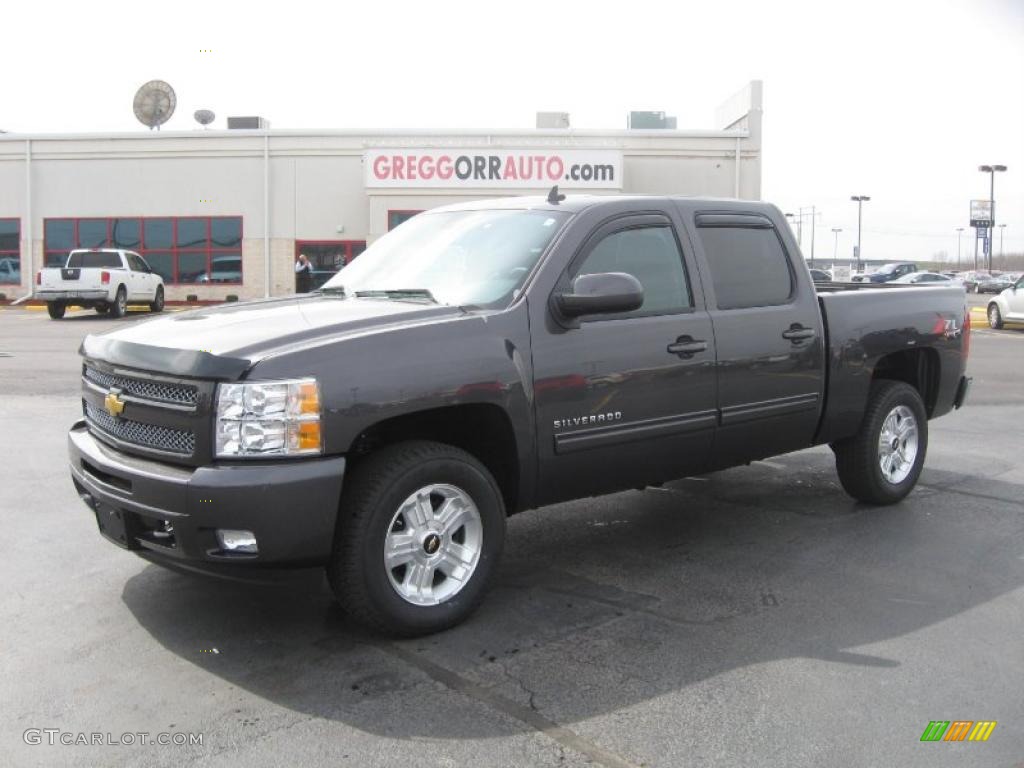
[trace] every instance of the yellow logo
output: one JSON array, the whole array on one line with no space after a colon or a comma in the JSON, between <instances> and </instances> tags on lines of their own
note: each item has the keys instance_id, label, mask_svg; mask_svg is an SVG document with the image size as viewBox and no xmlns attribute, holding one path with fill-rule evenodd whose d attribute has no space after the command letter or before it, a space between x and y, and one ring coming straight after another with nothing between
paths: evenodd
<instances>
[{"instance_id":1,"label":"yellow logo","mask_svg":"<svg viewBox=\"0 0 1024 768\"><path fill-rule=\"evenodd\" d=\"M117 417L124 411L125 403L119 397L119 393L115 391L110 391L106 396L104 400L104 406L106 411L113 417Z\"/></svg>"}]
</instances>

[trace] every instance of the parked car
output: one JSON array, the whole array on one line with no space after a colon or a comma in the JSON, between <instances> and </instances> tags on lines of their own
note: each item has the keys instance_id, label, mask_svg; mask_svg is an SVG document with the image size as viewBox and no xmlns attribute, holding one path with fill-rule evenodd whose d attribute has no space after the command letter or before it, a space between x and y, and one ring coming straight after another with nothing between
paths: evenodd
<instances>
[{"instance_id":1,"label":"parked car","mask_svg":"<svg viewBox=\"0 0 1024 768\"><path fill-rule=\"evenodd\" d=\"M952 284L961 285L960 281L956 281L944 274L926 271L920 271L907 274L890 282L898 284Z\"/></svg>"},{"instance_id":2,"label":"parked car","mask_svg":"<svg viewBox=\"0 0 1024 768\"><path fill-rule=\"evenodd\" d=\"M18 258L13 256L0 257L0 284L20 284L21 280L20 262Z\"/></svg>"},{"instance_id":3,"label":"parked car","mask_svg":"<svg viewBox=\"0 0 1024 768\"><path fill-rule=\"evenodd\" d=\"M961 279L965 287L968 292L977 292L977 285L982 281L991 279L991 275L987 271L975 270L971 270L961 274Z\"/></svg>"},{"instance_id":4,"label":"parked car","mask_svg":"<svg viewBox=\"0 0 1024 768\"><path fill-rule=\"evenodd\" d=\"M813 282L818 283L828 283L833 281L832 275L828 271L817 269L809 269Z\"/></svg>"},{"instance_id":5,"label":"parked car","mask_svg":"<svg viewBox=\"0 0 1024 768\"><path fill-rule=\"evenodd\" d=\"M212 256L212 275L204 270L189 282L206 283L240 283L242 279L242 271L241 256L232 254Z\"/></svg>"},{"instance_id":6,"label":"parked car","mask_svg":"<svg viewBox=\"0 0 1024 768\"><path fill-rule=\"evenodd\" d=\"M51 319L63 318L67 306L74 305L95 309L100 314L110 313L114 317L122 317L126 314L128 305L147 305L153 313L164 309L164 287L162 277L153 271L141 256L135 252L117 249L76 249L69 253L64 267L45 268L36 273L34 298L46 302Z\"/></svg>"},{"instance_id":7,"label":"parked car","mask_svg":"<svg viewBox=\"0 0 1024 768\"><path fill-rule=\"evenodd\" d=\"M946 287L815 286L780 209L758 201L624 196L559 196L458 203L420 214L385 235L316 292L266 301L207 308L84 338L81 419L69 431L69 468L76 488L108 540L160 564L239 576L269 567L322 565L348 616L393 635L436 632L464 620L480 602L496 575L508 515L528 509L717 470L816 445L831 445L843 489L866 504L896 504L915 487L926 456L929 421L963 405L967 395L968 311L962 290Z\"/></svg>"},{"instance_id":8,"label":"parked car","mask_svg":"<svg viewBox=\"0 0 1024 768\"><path fill-rule=\"evenodd\" d=\"M1005 322L1024 322L1024 276L1018 276L1016 282L990 301L987 307L987 314L990 327L994 329L1001 329Z\"/></svg>"},{"instance_id":9,"label":"parked car","mask_svg":"<svg viewBox=\"0 0 1024 768\"><path fill-rule=\"evenodd\" d=\"M996 294L1000 293L1013 285L1014 281L1007 275L999 274L1001 275L992 275L986 278L976 280L974 291L979 294L992 293Z\"/></svg>"},{"instance_id":10,"label":"parked car","mask_svg":"<svg viewBox=\"0 0 1024 768\"><path fill-rule=\"evenodd\" d=\"M864 275L861 281L875 283L883 283L890 282L911 273L918 272L917 264L910 262L887 263L875 271Z\"/></svg>"}]
</instances>

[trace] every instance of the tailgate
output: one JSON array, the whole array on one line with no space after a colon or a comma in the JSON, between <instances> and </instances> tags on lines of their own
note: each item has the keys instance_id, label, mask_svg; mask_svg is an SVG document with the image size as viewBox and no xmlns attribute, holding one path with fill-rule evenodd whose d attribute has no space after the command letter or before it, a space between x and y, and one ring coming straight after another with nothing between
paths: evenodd
<instances>
[{"instance_id":1,"label":"tailgate","mask_svg":"<svg viewBox=\"0 0 1024 768\"><path fill-rule=\"evenodd\" d=\"M107 287L102 282L101 273L106 270L95 268L46 268L41 271L40 288L44 290L63 290L76 291L101 289Z\"/></svg>"}]
</instances>

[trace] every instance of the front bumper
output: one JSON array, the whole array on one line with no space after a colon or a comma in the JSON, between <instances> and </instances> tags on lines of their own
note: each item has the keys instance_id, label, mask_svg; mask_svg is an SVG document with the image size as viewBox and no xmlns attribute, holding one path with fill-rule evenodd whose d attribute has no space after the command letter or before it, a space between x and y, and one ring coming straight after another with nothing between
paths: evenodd
<instances>
[{"instance_id":1,"label":"front bumper","mask_svg":"<svg viewBox=\"0 0 1024 768\"><path fill-rule=\"evenodd\" d=\"M247 566L278 566L299 567L325 564L330 558L346 461L344 457L222 464L196 468L174 466L122 453L91 436L83 420L73 424L68 437L70 468L74 485L85 503L94 511L101 533L112 542L152 560L181 567L233 573ZM255 534L259 551L255 555L221 551L214 532L218 529L249 530Z\"/></svg>"},{"instance_id":2,"label":"front bumper","mask_svg":"<svg viewBox=\"0 0 1024 768\"><path fill-rule=\"evenodd\" d=\"M66 301L70 302L81 301L104 301L108 300L108 292L105 290L84 290L80 291L64 290L39 290L34 293L33 298L37 300L48 302L57 301Z\"/></svg>"}]
</instances>

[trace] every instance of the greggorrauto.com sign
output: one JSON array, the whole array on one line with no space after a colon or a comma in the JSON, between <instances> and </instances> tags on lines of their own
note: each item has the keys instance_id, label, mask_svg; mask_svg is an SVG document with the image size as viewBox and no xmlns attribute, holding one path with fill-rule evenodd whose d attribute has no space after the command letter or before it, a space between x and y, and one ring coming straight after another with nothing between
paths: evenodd
<instances>
[{"instance_id":1,"label":"greggorrauto.com sign","mask_svg":"<svg viewBox=\"0 0 1024 768\"><path fill-rule=\"evenodd\" d=\"M473 149L376 149L367 151L364 159L366 187L444 188L543 188L558 184L568 188L621 189L622 152L611 150L546 149L508 150L477 148Z\"/></svg>"}]
</instances>

